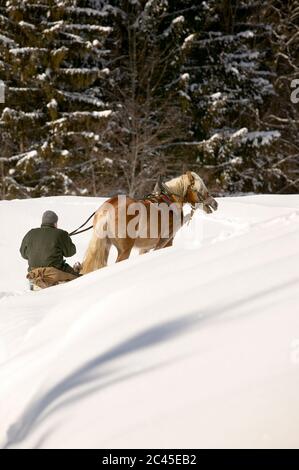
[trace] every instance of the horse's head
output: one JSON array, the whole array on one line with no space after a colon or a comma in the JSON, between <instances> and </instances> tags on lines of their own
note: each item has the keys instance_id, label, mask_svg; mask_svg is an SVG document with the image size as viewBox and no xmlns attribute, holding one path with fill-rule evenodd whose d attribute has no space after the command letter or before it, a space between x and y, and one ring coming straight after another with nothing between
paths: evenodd
<instances>
[{"instance_id":1,"label":"horse's head","mask_svg":"<svg viewBox=\"0 0 299 470\"><path fill-rule=\"evenodd\" d=\"M217 211L218 205L216 200L210 195L208 190L203 181L195 172L187 171L186 175L188 178L189 184L187 188L186 195L186 202L187 202L194 206L194 205L199 203L203 204L203 210L207 213L211 213L212 209Z\"/></svg>"},{"instance_id":2,"label":"horse's head","mask_svg":"<svg viewBox=\"0 0 299 470\"><path fill-rule=\"evenodd\" d=\"M162 187L167 193L171 195L173 200L182 204L189 203L193 206L197 204L203 204L203 210L208 213L212 213L212 209L217 210L218 204L216 200L210 195L208 190L203 181L195 172L187 171L186 173L165 183L166 184L162 183Z\"/></svg>"}]
</instances>

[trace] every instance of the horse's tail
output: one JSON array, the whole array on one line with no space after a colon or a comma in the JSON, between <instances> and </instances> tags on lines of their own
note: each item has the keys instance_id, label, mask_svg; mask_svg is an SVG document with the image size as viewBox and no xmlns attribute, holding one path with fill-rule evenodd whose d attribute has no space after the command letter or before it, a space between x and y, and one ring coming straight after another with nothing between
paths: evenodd
<instances>
[{"instance_id":1,"label":"horse's tail","mask_svg":"<svg viewBox=\"0 0 299 470\"><path fill-rule=\"evenodd\" d=\"M105 231L107 231L108 218L109 216L108 211L100 209L95 215L94 224L93 234L84 258L81 273L86 274L93 271L101 268L107 266L108 257L111 245L111 243Z\"/></svg>"}]
</instances>

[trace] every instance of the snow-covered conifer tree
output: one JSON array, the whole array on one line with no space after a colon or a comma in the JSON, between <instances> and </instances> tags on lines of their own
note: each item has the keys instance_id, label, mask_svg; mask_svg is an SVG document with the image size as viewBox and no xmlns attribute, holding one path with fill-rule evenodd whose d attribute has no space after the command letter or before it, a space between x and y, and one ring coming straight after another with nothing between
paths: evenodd
<instances>
[{"instance_id":1,"label":"snow-covered conifer tree","mask_svg":"<svg viewBox=\"0 0 299 470\"><path fill-rule=\"evenodd\" d=\"M271 102L275 97L275 91L272 82L273 75L269 61L272 51L261 46L269 28L261 14L261 3L253 1L215 0L208 0L201 3L201 10L195 19L197 32L188 36L183 46L186 58L186 63L183 68L189 77L187 93L194 113L192 130L199 141L197 159L205 175L209 175L215 189L225 191L269 191L269 172L274 161L269 160L269 155L280 136L280 132L275 127L263 125L262 117Z\"/></svg>"},{"instance_id":2,"label":"snow-covered conifer tree","mask_svg":"<svg viewBox=\"0 0 299 470\"><path fill-rule=\"evenodd\" d=\"M53 194L79 194L92 187L92 165L105 145L104 135L111 112L102 95L103 85L110 73L106 65L109 52L103 48L104 39L111 33L111 27L102 25L110 7L106 2L59 0L9 0L0 2L0 78L6 83L5 103L0 105L0 119L2 156L2 196L10 197L19 196L23 197Z\"/></svg>"},{"instance_id":3,"label":"snow-covered conifer tree","mask_svg":"<svg viewBox=\"0 0 299 470\"><path fill-rule=\"evenodd\" d=\"M181 49L186 33L185 19L180 8L165 0L134 1L130 0L110 2L118 9L114 21L113 32L108 38L107 42L113 53L107 98L113 107L114 114L109 123L110 130L111 166L119 176L119 190L128 191L130 195L143 194L152 189L158 174L175 174L183 168L186 157L186 149L175 144L186 142L190 116L185 112L183 95L185 86L184 79L180 74L182 56ZM173 164L175 147L180 149L176 153L177 167Z\"/></svg>"}]
</instances>

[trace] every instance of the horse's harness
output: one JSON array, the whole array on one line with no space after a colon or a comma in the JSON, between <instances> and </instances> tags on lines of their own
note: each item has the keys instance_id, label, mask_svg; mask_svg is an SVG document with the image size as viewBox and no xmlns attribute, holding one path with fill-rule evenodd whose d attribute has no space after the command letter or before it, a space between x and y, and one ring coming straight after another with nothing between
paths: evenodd
<instances>
[{"instance_id":1,"label":"horse's harness","mask_svg":"<svg viewBox=\"0 0 299 470\"><path fill-rule=\"evenodd\" d=\"M182 200L182 196L174 192L169 190L167 186L160 179L158 182L159 188L158 190L143 197L144 202L145 201L150 201L150 202L159 204L162 202L164 202L169 206L177 201L172 200L172 196L173 196L177 197L183 204L184 200L183 198ZM190 202L191 206L191 210L190 217L188 224L189 224L193 216L196 209L194 204ZM203 199L199 193L198 196L202 203Z\"/></svg>"},{"instance_id":2,"label":"horse's harness","mask_svg":"<svg viewBox=\"0 0 299 470\"><path fill-rule=\"evenodd\" d=\"M158 203L164 202L169 206L175 202L171 199L171 195L168 193L163 189L162 189L158 192L154 192L147 195L142 198L143 201L149 201L153 203Z\"/></svg>"}]
</instances>

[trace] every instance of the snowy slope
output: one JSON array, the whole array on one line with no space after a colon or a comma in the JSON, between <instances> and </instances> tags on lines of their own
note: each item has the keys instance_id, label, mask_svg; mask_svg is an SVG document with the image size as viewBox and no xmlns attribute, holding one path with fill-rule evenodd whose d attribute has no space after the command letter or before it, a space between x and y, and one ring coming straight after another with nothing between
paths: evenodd
<instances>
[{"instance_id":1,"label":"snowy slope","mask_svg":"<svg viewBox=\"0 0 299 470\"><path fill-rule=\"evenodd\" d=\"M102 201L94 198L60 197L21 201L0 202L1 233L0 244L0 443L3 447L33 448L64 447L295 447L299 447L299 289L299 196L255 196L219 199L219 210L210 216L198 212L191 224L183 229L173 248L139 256L88 275L71 283L34 293L28 291L24 280L26 265L17 252L23 235L30 227L39 225L40 215L46 209L55 209L60 216L60 227L71 230L79 226ZM89 232L73 238L79 249L73 260L81 259L90 237Z\"/></svg>"}]
</instances>

